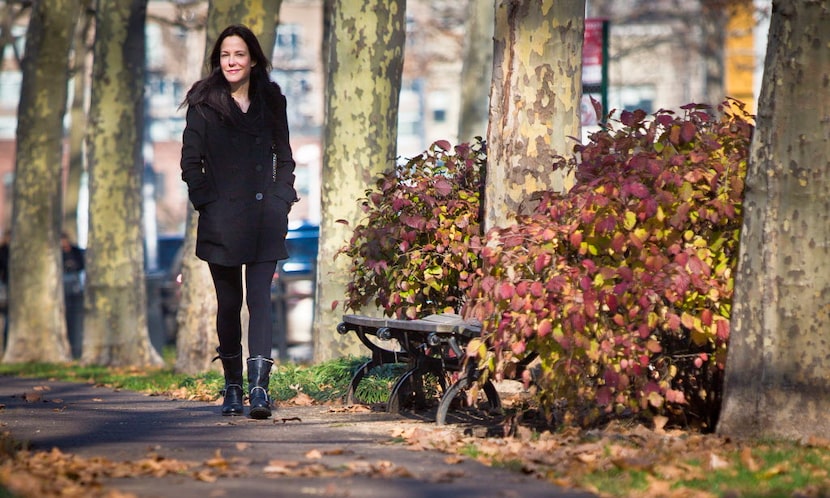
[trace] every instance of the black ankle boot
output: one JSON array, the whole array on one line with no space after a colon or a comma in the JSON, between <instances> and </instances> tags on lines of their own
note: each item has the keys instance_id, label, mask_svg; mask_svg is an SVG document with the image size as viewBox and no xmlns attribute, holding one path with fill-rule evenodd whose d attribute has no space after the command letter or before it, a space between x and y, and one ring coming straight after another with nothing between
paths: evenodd
<instances>
[{"instance_id":1,"label":"black ankle boot","mask_svg":"<svg viewBox=\"0 0 830 498\"><path fill-rule=\"evenodd\" d=\"M224 355L217 347L218 356L213 359L221 359L223 367L225 380L225 385L221 393L224 397L222 408L222 416L237 416L243 414L243 375L242 354L241 350L234 355Z\"/></svg>"},{"instance_id":2,"label":"black ankle boot","mask_svg":"<svg viewBox=\"0 0 830 498\"><path fill-rule=\"evenodd\" d=\"M270 373L271 368L274 362L272 358L265 358L261 356L247 359L249 396L250 406L250 417L256 419L266 419L271 416L271 401L268 394Z\"/></svg>"}]
</instances>

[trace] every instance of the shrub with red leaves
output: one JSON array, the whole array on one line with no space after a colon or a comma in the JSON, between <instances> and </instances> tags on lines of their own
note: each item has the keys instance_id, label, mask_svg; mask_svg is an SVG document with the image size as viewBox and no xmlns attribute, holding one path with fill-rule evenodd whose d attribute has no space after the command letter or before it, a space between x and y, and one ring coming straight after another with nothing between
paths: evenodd
<instances>
[{"instance_id":1,"label":"shrub with red leaves","mask_svg":"<svg viewBox=\"0 0 830 498\"><path fill-rule=\"evenodd\" d=\"M622 112L619 122L591 135L588 144L576 146L575 186L565 194L547 193L536 211L512 226L489 231L481 253L482 267L473 284L464 314L483 321L489 355L479 355L479 361L500 376L529 351L539 352L542 362L539 383L544 405L550 408L564 400L566 419L587 426L611 416L663 414L678 422L713 428L719 409L742 212L742 198L753 123L740 102L728 101L715 113L703 105L686 105L681 116L665 110L648 117L644 111Z\"/></svg>"},{"instance_id":2,"label":"shrub with red leaves","mask_svg":"<svg viewBox=\"0 0 830 498\"><path fill-rule=\"evenodd\" d=\"M432 313L457 312L460 308L471 277L480 265L479 257L480 237L479 212L482 177L486 156L482 141L452 147L447 141L438 141L423 153L383 175L361 201L366 217L354 230L351 240L338 254L349 257L351 262L346 308L357 311L372 301L390 317L415 319Z\"/></svg>"}]
</instances>

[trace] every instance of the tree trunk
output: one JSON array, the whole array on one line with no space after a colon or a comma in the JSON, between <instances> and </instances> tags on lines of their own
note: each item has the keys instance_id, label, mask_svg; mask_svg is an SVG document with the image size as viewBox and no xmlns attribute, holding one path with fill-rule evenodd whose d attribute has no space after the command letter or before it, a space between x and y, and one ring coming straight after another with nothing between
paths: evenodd
<instances>
[{"instance_id":1,"label":"tree trunk","mask_svg":"<svg viewBox=\"0 0 830 498\"><path fill-rule=\"evenodd\" d=\"M63 142L63 120L67 105L68 61L74 28L80 12L78 0L45 0L33 4L22 67L23 83L18 112L16 172L14 182L14 211L12 217L12 237L10 248L9 340L3 358L4 362L63 361L70 359L64 314L61 255L59 241L61 206L61 182Z\"/></svg>"},{"instance_id":2,"label":"tree trunk","mask_svg":"<svg viewBox=\"0 0 830 498\"><path fill-rule=\"evenodd\" d=\"M335 255L351 239L351 232L362 216L358 201L380 173L393 166L396 158L397 122L405 37L405 0L340 0L333 3L329 46L321 198L322 204L314 328L314 355L316 362L350 354L366 354L353 335L341 336L335 330L341 318L338 303L345 299L349 264L344 257L335 259Z\"/></svg>"},{"instance_id":3,"label":"tree trunk","mask_svg":"<svg viewBox=\"0 0 830 498\"><path fill-rule=\"evenodd\" d=\"M822 269L827 260L830 225L827 220L830 180L827 167L830 154L830 100L825 99L830 72L830 12L823 3L807 0L783 0L774 2L757 122L747 177L740 255L736 278L723 405L717 432L727 435L800 439L812 436L826 437L830 430L830 396L827 333L830 274Z\"/></svg>"},{"instance_id":4,"label":"tree trunk","mask_svg":"<svg viewBox=\"0 0 830 498\"><path fill-rule=\"evenodd\" d=\"M537 2L522 2L515 0L499 0L496 11L493 75L490 97L490 118L487 136L488 160L484 204L484 229L511 224L515 215L531 210L523 202L535 192L549 190L564 191L569 182L562 171L554 171L552 166L557 156L569 157L575 144L574 137L580 137L581 61L584 26L585 0L541 0Z\"/></svg>"},{"instance_id":5,"label":"tree trunk","mask_svg":"<svg viewBox=\"0 0 830 498\"><path fill-rule=\"evenodd\" d=\"M207 264L195 256L196 229L198 222L198 214L188 202L188 213L182 273L183 277L182 295L177 316L177 352L175 371L182 373L195 374L222 367L218 363L211 364L218 342L216 331L216 319L217 307L214 287ZM204 59L207 64L213 44L222 30L229 25L237 23L245 24L256 34L266 56L270 56L275 43L279 12L283 0L263 0L251 2L240 2L233 0L215 0L210 3L207 18L205 53ZM243 341L247 342L247 333L243 332ZM247 325L243 318L243 331Z\"/></svg>"},{"instance_id":6,"label":"tree trunk","mask_svg":"<svg viewBox=\"0 0 830 498\"><path fill-rule=\"evenodd\" d=\"M493 40L495 16L494 2L474 0L468 3L467 27L465 39L461 80L461 105L458 136L459 142L470 142L477 137L486 137L489 116L489 91L493 70Z\"/></svg>"},{"instance_id":7,"label":"tree trunk","mask_svg":"<svg viewBox=\"0 0 830 498\"><path fill-rule=\"evenodd\" d=\"M83 363L113 366L145 366L162 364L161 357L150 343L147 325L147 299L145 290L141 192L143 168L142 154L144 69L145 55L144 34L147 0L99 0L97 5L89 144L90 203L89 212L89 235L85 305Z\"/></svg>"},{"instance_id":8,"label":"tree trunk","mask_svg":"<svg viewBox=\"0 0 830 498\"><path fill-rule=\"evenodd\" d=\"M82 15L77 25L73 44L72 69L71 69L73 93L70 109L70 126L68 131L69 139L69 160L63 202L63 230L69 232L74 240L78 240L78 203L82 177L85 170L85 159L83 145L86 134L86 123L88 112L87 90L91 83L88 70L92 63L90 40L94 33L94 20L92 0L82 0Z\"/></svg>"},{"instance_id":9,"label":"tree trunk","mask_svg":"<svg viewBox=\"0 0 830 498\"><path fill-rule=\"evenodd\" d=\"M701 5L701 20L700 24L702 35L701 55L705 66L705 72L704 93L706 97L706 103L715 106L723 102L725 95L725 52L726 38L729 22L730 13L724 4L724 0L702 0Z\"/></svg>"}]
</instances>

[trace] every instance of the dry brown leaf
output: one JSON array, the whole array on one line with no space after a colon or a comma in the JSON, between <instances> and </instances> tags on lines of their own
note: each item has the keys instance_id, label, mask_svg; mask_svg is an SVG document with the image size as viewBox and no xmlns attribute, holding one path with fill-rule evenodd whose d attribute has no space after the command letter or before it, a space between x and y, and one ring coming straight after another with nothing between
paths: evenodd
<instances>
[{"instance_id":1,"label":"dry brown leaf","mask_svg":"<svg viewBox=\"0 0 830 498\"><path fill-rule=\"evenodd\" d=\"M743 466L748 470L752 472L757 472L760 467L756 460L752 457L752 449L748 447L744 447L740 454L740 460Z\"/></svg>"},{"instance_id":2,"label":"dry brown leaf","mask_svg":"<svg viewBox=\"0 0 830 498\"><path fill-rule=\"evenodd\" d=\"M809 447L822 448L826 449L830 449L830 439L825 438L816 436L811 436L806 439L803 444Z\"/></svg>"},{"instance_id":3,"label":"dry brown leaf","mask_svg":"<svg viewBox=\"0 0 830 498\"><path fill-rule=\"evenodd\" d=\"M730 463L714 453L710 453L709 466L710 470L718 470L725 469L730 467Z\"/></svg>"},{"instance_id":4,"label":"dry brown leaf","mask_svg":"<svg viewBox=\"0 0 830 498\"><path fill-rule=\"evenodd\" d=\"M449 465L456 465L461 463L465 460L463 456L457 455L450 455L444 458L444 463L448 464Z\"/></svg>"},{"instance_id":5,"label":"dry brown leaf","mask_svg":"<svg viewBox=\"0 0 830 498\"><path fill-rule=\"evenodd\" d=\"M373 411L372 407L368 405L360 404L352 404L354 405L337 406L333 406L327 411L330 413L369 413Z\"/></svg>"},{"instance_id":6,"label":"dry brown leaf","mask_svg":"<svg viewBox=\"0 0 830 498\"><path fill-rule=\"evenodd\" d=\"M316 449L312 449L305 454L305 457L308 459L317 460L321 459L323 455L320 451Z\"/></svg>"},{"instance_id":7,"label":"dry brown leaf","mask_svg":"<svg viewBox=\"0 0 830 498\"><path fill-rule=\"evenodd\" d=\"M292 399L288 400L288 403L293 405L300 406L311 406L315 404L315 400L307 394L302 392L298 392Z\"/></svg>"},{"instance_id":8,"label":"dry brown leaf","mask_svg":"<svg viewBox=\"0 0 830 498\"><path fill-rule=\"evenodd\" d=\"M32 403L40 401L42 399L42 395L38 392L27 392L25 393L24 394L24 398L27 403Z\"/></svg>"},{"instance_id":9,"label":"dry brown leaf","mask_svg":"<svg viewBox=\"0 0 830 498\"><path fill-rule=\"evenodd\" d=\"M273 422L275 424L280 423L285 424L285 423L294 421L298 422L302 422L301 418L299 417L286 417L288 418L283 418L279 419L275 418Z\"/></svg>"},{"instance_id":10,"label":"dry brown leaf","mask_svg":"<svg viewBox=\"0 0 830 498\"><path fill-rule=\"evenodd\" d=\"M668 418L664 416L658 415L653 418L654 428L655 432L660 433L665 433L664 428L668 421Z\"/></svg>"},{"instance_id":11,"label":"dry brown leaf","mask_svg":"<svg viewBox=\"0 0 830 498\"><path fill-rule=\"evenodd\" d=\"M357 460L346 463L346 468L350 471L355 474L368 474L372 471L372 467L371 463L364 461Z\"/></svg>"},{"instance_id":12,"label":"dry brown leaf","mask_svg":"<svg viewBox=\"0 0 830 498\"><path fill-rule=\"evenodd\" d=\"M238 451L244 451L248 450L251 446L251 443L245 442L238 442L234 445Z\"/></svg>"},{"instance_id":13,"label":"dry brown leaf","mask_svg":"<svg viewBox=\"0 0 830 498\"><path fill-rule=\"evenodd\" d=\"M217 480L217 476L214 474L206 470L195 472L194 477L197 479L204 482L212 483Z\"/></svg>"},{"instance_id":14,"label":"dry brown leaf","mask_svg":"<svg viewBox=\"0 0 830 498\"><path fill-rule=\"evenodd\" d=\"M762 477L768 479L781 474L785 474L789 472L789 467L785 462L780 464L776 465L769 469L763 472Z\"/></svg>"}]
</instances>

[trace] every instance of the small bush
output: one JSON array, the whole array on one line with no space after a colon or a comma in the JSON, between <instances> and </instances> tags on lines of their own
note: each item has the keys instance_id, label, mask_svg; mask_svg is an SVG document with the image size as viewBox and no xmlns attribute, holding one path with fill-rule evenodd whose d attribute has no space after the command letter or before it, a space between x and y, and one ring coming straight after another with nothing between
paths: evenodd
<instances>
[{"instance_id":1,"label":"small bush","mask_svg":"<svg viewBox=\"0 0 830 498\"><path fill-rule=\"evenodd\" d=\"M480 141L470 144L464 144L453 147L446 141L435 142L427 151L383 175L361 201L366 217L365 221L355 227L351 241L337 254L349 257L351 280L347 286L346 308L357 311L372 302L391 317L415 319L432 313L459 311L468 286L467 281L479 266L478 248L480 244L479 203L485 157L484 143Z\"/></svg>"},{"instance_id":2,"label":"small bush","mask_svg":"<svg viewBox=\"0 0 830 498\"><path fill-rule=\"evenodd\" d=\"M490 230L481 253L482 267L464 314L483 320L489 354L479 354L480 360L501 375L530 350L541 354L541 400L549 409L565 400L565 418L587 426L606 416L659 413L712 428L719 409L742 209L741 205L752 125L740 102L730 107L722 106L717 117L703 106L685 105L682 117L663 110L649 118L644 111L623 112L618 123L591 135L589 143L575 147L579 161L573 161L576 185L565 194L547 193L536 211L510 227Z\"/></svg>"}]
</instances>

